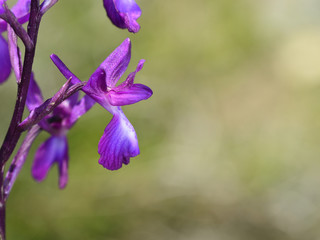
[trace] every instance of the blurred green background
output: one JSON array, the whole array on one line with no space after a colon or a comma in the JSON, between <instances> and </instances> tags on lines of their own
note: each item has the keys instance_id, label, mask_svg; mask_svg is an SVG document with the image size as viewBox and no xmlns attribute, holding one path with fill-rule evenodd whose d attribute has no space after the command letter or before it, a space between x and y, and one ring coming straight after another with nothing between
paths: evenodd
<instances>
[{"instance_id":1,"label":"blurred green background","mask_svg":"<svg viewBox=\"0 0 320 240\"><path fill-rule=\"evenodd\" d=\"M141 154L120 170L113 172L106 170L97 163L99 157L97 150L98 142L111 115L98 105L82 118L68 134L70 151L69 183L65 190L58 190L56 166L43 183L36 183L30 176L32 158L39 144L49 136L43 132L35 142L27 162L10 195L7 208L7 239L52 239L70 240L79 239L160 240L164 239L203 240L307 240L320 239L320 120L320 0L276 0L260 1L238 0L161 0L136 0L144 12L140 19L141 31L134 35L113 26L107 18L101 1L61 1L45 15L41 26L34 69L35 76L46 98L55 93L65 80L48 58L50 54L56 53L80 79L87 80L100 63L128 36L132 41L132 60L126 75L133 70L141 57L146 59L145 67L137 76L136 81L147 85L153 89L154 95L148 100L124 108L125 113L136 129L139 139ZM15 82L13 76L0 88L1 110L0 136L2 141L11 116L15 98Z\"/></svg>"}]
</instances>

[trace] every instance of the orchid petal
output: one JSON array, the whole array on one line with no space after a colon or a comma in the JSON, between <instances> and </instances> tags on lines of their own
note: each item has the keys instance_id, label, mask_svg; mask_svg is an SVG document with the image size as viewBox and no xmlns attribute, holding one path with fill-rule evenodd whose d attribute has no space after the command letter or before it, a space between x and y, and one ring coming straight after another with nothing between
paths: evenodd
<instances>
[{"instance_id":1,"label":"orchid petal","mask_svg":"<svg viewBox=\"0 0 320 240\"><path fill-rule=\"evenodd\" d=\"M64 147L63 151L61 148L61 156L57 156L59 157L56 159L57 164L58 162L59 180L59 188L62 189L67 185L68 181L68 164L69 160L68 149L68 144L67 139L64 135L62 138L61 136L61 141L64 141Z\"/></svg>"},{"instance_id":2,"label":"orchid petal","mask_svg":"<svg viewBox=\"0 0 320 240\"><path fill-rule=\"evenodd\" d=\"M0 33L1 33L7 30L7 22L2 19L0 19Z\"/></svg>"},{"instance_id":3,"label":"orchid petal","mask_svg":"<svg viewBox=\"0 0 320 240\"><path fill-rule=\"evenodd\" d=\"M131 43L129 37L118 47L113 51L91 76L87 83L82 89L83 91L95 100L101 105L108 110L110 105L107 95L108 89L112 89L123 74L127 68L131 57Z\"/></svg>"},{"instance_id":4,"label":"orchid petal","mask_svg":"<svg viewBox=\"0 0 320 240\"><path fill-rule=\"evenodd\" d=\"M114 88L117 82L126 70L130 61L131 55L131 42L128 37L124 42L113 51L102 63L90 78L87 85L91 87L93 91L102 91L106 92L108 88ZM105 74L105 84L101 84L102 78L97 76L102 75Z\"/></svg>"},{"instance_id":5,"label":"orchid petal","mask_svg":"<svg viewBox=\"0 0 320 240\"><path fill-rule=\"evenodd\" d=\"M0 84L7 80L11 72L11 68L10 57L9 53L8 44L4 38L0 35Z\"/></svg>"},{"instance_id":6,"label":"orchid petal","mask_svg":"<svg viewBox=\"0 0 320 240\"><path fill-rule=\"evenodd\" d=\"M58 163L59 171L59 187L62 188L66 185L68 177L67 173L68 157L68 149L67 140L65 136L52 136L43 143L38 149L36 153L32 168L32 175L36 181L40 181L44 180L47 175L49 170L56 161Z\"/></svg>"},{"instance_id":7,"label":"orchid petal","mask_svg":"<svg viewBox=\"0 0 320 240\"><path fill-rule=\"evenodd\" d=\"M87 112L95 103L95 101L90 97L86 95L78 102L74 101L78 99L78 91L77 93L68 98L73 108L71 113L70 120L70 127L76 122L78 118ZM50 57L59 70L64 76L67 80L71 78L71 83L74 84L79 83L81 82L76 75L75 75L71 72L57 55L53 54Z\"/></svg>"},{"instance_id":8,"label":"orchid petal","mask_svg":"<svg viewBox=\"0 0 320 240\"><path fill-rule=\"evenodd\" d=\"M55 146L54 142L55 138L53 137L48 138L43 144L41 144L36 153L32 168L32 175L35 180L40 181L44 180L47 175L48 172L54 162L55 158Z\"/></svg>"},{"instance_id":9,"label":"orchid petal","mask_svg":"<svg viewBox=\"0 0 320 240\"><path fill-rule=\"evenodd\" d=\"M151 97L153 93L151 89L148 87L144 85L140 84L135 84L128 88L124 88L123 90L119 91L115 91L111 90L108 94L108 99L110 104L114 106L120 106L133 104L142 100L145 100Z\"/></svg>"},{"instance_id":10,"label":"orchid petal","mask_svg":"<svg viewBox=\"0 0 320 240\"><path fill-rule=\"evenodd\" d=\"M94 99L93 99L87 95L85 95L72 109L72 110L70 118L70 128L77 120L79 118L83 115L88 111L90 110L92 106L96 103Z\"/></svg>"},{"instance_id":11,"label":"orchid petal","mask_svg":"<svg viewBox=\"0 0 320 240\"><path fill-rule=\"evenodd\" d=\"M140 26L137 22L137 20L141 15L141 11L140 7L136 4L134 0L104 0L103 3L108 16L112 23L116 26L123 29L127 28L130 32L136 33L140 30Z\"/></svg>"},{"instance_id":12,"label":"orchid petal","mask_svg":"<svg viewBox=\"0 0 320 240\"><path fill-rule=\"evenodd\" d=\"M26 102L27 107L30 112L37 107L43 103L43 99L41 91L39 87L34 78L34 74L32 72L29 85L28 93L27 97Z\"/></svg>"},{"instance_id":13,"label":"orchid petal","mask_svg":"<svg viewBox=\"0 0 320 240\"><path fill-rule=\"evenodd\" d=\"M66 66L57 55L53 54L50 57L53 62L59 70L64 76L67 80L71 78L71 83L74 84L82 82L66 67Z\"/></svg>"},{"instance_id":14,"label":"orchid petal","mask_svg":"<svg viewBox=\"0 0 320 240\"><path fill-rule=\"evenodd\" d=\"M8 36L8 43L10 56L11 64L15 74L17 83L20 83L21 81L22 67L21 58L21 54L18 47L17 42L17 37L13 29L12 29L9 24L7 28Z\"/></svg>"},{"instance_id":15,"label":"orchid petal","mask_svg":"<svg viewBox=\"0 0 320 240\"><path fill-rule=\"evenodd\" d=\"M104 95L107 91L106 78L106 74L104 70L102 69L97 69L91 76L89 80L85 86L81 89L86 93L90 93L91 95L95 95L99 96Z\"/></svg>"},{"instance_id":16,"label":"orchid petal","mask_svg":"<svg viewBox=\"0 0 320 240\"><path fill-rule=\"evenodd\" d=\"M27 16L28 16L28 18L22 22L20 21L21 24L27 21L28 21L29 15L30 8L31 4L31 0L18 0L18 1L11 9L11 10L14 14L17 17L15 18L21 19L26 17Z\"/></svg>"},{"instance_id":17,"label":"orchid petal","mask_svg":"<svg viewBox=\"0 0 320 240\"><path fill-rule=\"evenodd\" d=\"M134 82L135 77L136 73L138 73L143 68L145 61L144 59L141 59L138 64L135 71L129 74L126 80L127 81L125 81L118 86L112 89L116 91L116 89L122 89L120 88L130 87Z\"/></svg>"},{"instance_id":18,"label":"orchid petal","mask_svg":"<svg viewBox=\"0 0 320 240\"><path fill-rule=\"evenodd\" d=\"M78 102L79 95L79 91L76 92L67 98L65 101L67 101L70 106L71 107L75 106Z\"/></svg>"},{"instance_id":19,"label":"orchid petal","mask_svg":"<svg viewBox=\"0 0 320 240\"><path fill-rule=\"evenodd\" d=\"M135 131L133 127L121 110L116 114L115 114L110 122L105 129L104 133L100 140L98 147L98 152L100 155L99 163L104 167L110 170L116 170L121 168L123 164L128 164L130 160L130 157L135 157L140 153L138 143L137 137Z\"/></svg>"},{"instance_id":20,"label":"orchid petal","mask_svg":"<svg viewBox=\"0 0 320 240\"><path fill-rule=\"evenodd\" d=\"M136 73L140 71L142 68L145 61L146 60L140 60L136 69L134 72L130 73L126 80L123 83L109 91L107 95L109 103L114 106L121 106L126 105L133 104L142 100L145 100L152 96L153 92L150 88L144 85L140 84L133 84Z\"/></svg>"}]
</instances>

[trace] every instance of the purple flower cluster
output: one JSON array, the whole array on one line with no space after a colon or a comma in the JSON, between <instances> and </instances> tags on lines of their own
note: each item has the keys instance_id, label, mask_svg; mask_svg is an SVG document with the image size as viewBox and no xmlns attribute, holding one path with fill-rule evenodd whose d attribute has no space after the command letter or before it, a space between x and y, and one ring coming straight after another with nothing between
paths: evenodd
<instances>
[{"instance_id":1,"label":"purple flower cluster","mask_svg":"<svg viewBox=\"0 0 320 240\"><path fill-rule=\"evenodd\" d=\"M117 85L117 83L128 67L131 57L131 42L128 38L110 54L93 73L87 82L81 82L55 54L51 55L51 59L70 84L68 88L78 84L83 84L82 91L86 94L80 100L78 91L64 100L40 120L36 121L43 112L48 110L48 106L42 96L40 89L31 73L26 105L30 112L29 116L21 125L31 122L36 122L41 129L49 133L50 137L37 148L32 168L32 176L38 181L44 180L53 164L58 164L59 180L59 187L64 188L68 181L68 165L69 159L67 133L81 116L87 112L96 102L113 115L112 119L105 129L98 146L98 152L100 156L99 163L104 167L110 170L116 170L121 168L123 164L128 164L131 157L137 156L140 152L136 133L132 125L122 111L121 106L133 104L142 100L148 99L153 93L150 88L142 84L134 83L136 75L143 67L145 60L140 60L135 71L129 74L125 81ZM0 32L8 31L8 42L0 35L0 84L8 78L13 67L18 83L21 79L21 55L17 46L16 35L6 21L0 19ZM136 33L141 29L137 21L141 14L141 10L134 0L103 0L103 5L110 20L117 27L126 29L130 32ZM20 24L28 22L30 14L30 0L19 0L11 10ZM45 12L58 1L56 0L45 0L41 5L41 11ZM0 0L0 15L6 11L5 0ZM58 96L64 96L66 88L57 93Z\"/></svg>"}]
</instances>

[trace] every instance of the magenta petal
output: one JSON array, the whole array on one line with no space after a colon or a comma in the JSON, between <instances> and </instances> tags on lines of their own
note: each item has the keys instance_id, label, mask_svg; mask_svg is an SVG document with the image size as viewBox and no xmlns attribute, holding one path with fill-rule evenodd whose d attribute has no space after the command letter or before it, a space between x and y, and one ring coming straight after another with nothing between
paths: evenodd
<instances>
[{"instance_id":1,"label":"magenta petal","mask_svg":"<svg viewBox=\"0 0 320 240\"><path fill-rule=\"evenodd\" d=\"M33 176L35 180L40 181L44 180L49 170L54 162L54 158L55 158L54 154L55 148L53 138L51 137L42 144L41 144L36 153L32 168L32 176Z\"/></svg>"},{"instance_id":2,"label":"magenta petal","mask_svg":"<svg viewBox=\"0 0 320 240\"><path fill-rule=\"evenodd\" d=\"M133 127L126 117L122 112L118 112L118 114L114 115L110 123L106 127L103 135L100 140L98 148L98 152L100 155L99 163L109 170L116 170L121 168L123 164L128 164L130 160L130 157L135 157L140 153L138 143L137 137L135 131Z\"/></svg>"},{"instance_id":3,"label":"magenta petal","mask_svg":"<svg viewBox=\"0 0 320 240\"><path fill-rule=\"evenodd\" d=\"M127 38L124 42L113 51L101 64L89 80L87 85L90 85L100 87L104 87L103 91L107 91L106 87L111 88L115 86L117 82L126 70L130 61L131 55L131 42L129 38ZM93 82L100 81L100 77L96 77L100 74L105 74L105 85L107 86L100 86L102 85Z\"/></svg>"},{"instance_id":4,"label":"magenta petal","mask_svg":"<svg viewBox=\"0 0 320 240\"><path fill-rule=\"evenodd\" d=\"M150 88L144 85L140 84L134 84L129 88L125 88L122 90L117 92L112 90L108 93L108 99L110 104L114 106L121 106L126 105L133 104L142 100L145 100L152 96L153 92Z\"/></svg>"},{"instance_id":5,"label":"magenta petal","mask_svg":"<svg viewBox=\"0 0 320 240\"><path fill-rule=\"evenodd\" d=\"M141 59L138 64L135 71L129 74L126 80L127 81L125 81L118 86L114 88L112 88L116 91L123 88L130 87L134 82L135 77L138 72L143 68L145 61L144 59Z\"/></svg>"},{"instance_id":6,"label":"magenta petal","mask_svg":"<svg viewBox=\"0 0 320 240\"><path fill-rule=\"evenodd\" d=\"M18 1L11 9L11 10L14 14L17 17L15 18L21 19L27 16L28 16L30 9L31 4L31 0L18 0ZM27 17L23 23L21 20L19 21L21 24L25 23L28 19Z\"/></svg>"},{"instance_id":7,"label":"magenta petal","mask_svg":"<svg viewBox=\"0 0 320 240\"><path fill-rule=\"evenodd\" d=\"M84 92L89 94L90 95L99 97L104 95L107 90L106 79L106 75L104 69L97 69L91 76L89 80L85 86L82 89Z\"/></svg>"},{"instance_id":8,"label":"magenta petal","mask_svg":"<svg viewBox=\"0 0 320 240\"><path fill-rule=\"evenodd\" d=\"M50 57L51 59L59 70L64 76L67 80L71 78L71 83L74 84L82 82L66 67L66 66L57 55L53 54Z\"/></svg>"},{"instance_id":9,"label":"magenta petal","mask_svg":"<svg viewBox=\"0 0 320 240\"><path fill-rule=\"evenodd\" d=\"M11 72L11 68L10 57L9 53L8 44L4 38L0 35L0 84L7 80Z\"/></svg>"},{"instance_id":10,"label":"magenta petal","mask_svg":"<svg viewBox=\"0 0 320 240\"><path fill-rule=\"evenodd\" d=\"M76 122L78 118L85 114L86 112L90 110L93 105L95 104L95 100L94 100L90 97L87 95L85 95L72 109L72 110L70 118L70 127Z\"/></svg>"},{"instance_id":11,"label":"magenta petal","mask_svg":"<svg viewBox=\"0 0 320 240\"><path fill-rule=\"evenodd\" d=\"M79 95L79 91L73 94L65 100L69 104L71 108L77 104L78 103Z\"/></svg>"},{"instance_id":12,"label":"magenta petal","mask_svg":"<svg viewBox=\"0 0 320 240\"><path fill-rule=\"evenodd\" d=\"M134 82L135 77L136 73L140 71L142 68L144 64L145 60L140 60L136 69L134 72L130 73L126 80L123 83L109 91L107 95L109 103L114 106L121 106L126 105L133 104L142 100L145 100L152 96L153 92L150 88L144 85L140 84L133 84Z\"/></svg>"},{"instance_id":13,"label":"magenta petal","mask_svg":"<svg viewBox=\"0 0 320 240\"><path fill-rule=\"evenodd\" d=\"M61 154L60 156L57 156L56 161L58 163L59 181L59 188L62 189L67 185L68 181L68 164L69 160L68 149L68 144L66 136L60 137L63 142L64 149L60 148Z\"/></svg>"},{"instance_id":14,"label":"magenta petal","mask_svg":"<svg viewBox=\"0 0 320 240\"><path fill-rule=\"evenodd\" d=\"M92 75L88 81L88 82L82 89L83 91L105 108L108 109L109 103L107 98L107 94L108 90L112 89L125 71L129 63L131 55L131 45L129 37L116 49L111 53Z\"/></svg>"},{"instance_id":15,"label":"magenta petal","mask_svg":"<svg viewBox=\"0 0 320 240\"><path fill-rule=\"evenodd\" d=\"M10 56L11 64L15 74L17 83L20 83L21 79L22 70L21 55L17 43L17 37L13 29L12 29L9 24L7 28L8 36L8 43Z\"/></svg>"},{"instance_id":16,"label":"magenta petal","mask_svg":"<svg viewBox=\"0 0 320 240\"><path fill-rule=\"evenodd\" d=\"M59 171L59 187L62 188L66 185L68 177L67 173L68 157L68 149L67 140L65 136L52 136L41 145L38 149L36 153L32 168L32 175L36 181L40 181L44 180L49 170L56 161L58 163Z\"/></svg>"},{"instance_id":17,"label":"magenta petal","mask_svg":"<svg viewBox=\"0 0 320 240\"><path fill-rule=\"evenodd\" d=\"M7 30L7 24L4 20L0 19L0 33L1 33Z\"/></svg>"},{"instance_id":18,"label":"magenta petal","mask_svg":"<svg viewBox=\"0 0 320 240\"><path fill-rule=\"evenodd\" d=\"M108 16L113 24L118 27L123 29L126 28L131 32L135 33L139 31L140 27L138 23L137 24L137 20L141 15L141 10L134 0L104 0L103 3Z\"/></svg>"},{"instance_id":19,"label":"magenta petal","mask_svg":"<svg viewBox=\"0 0 320 240\"><path fill-rule=\"evenodd\" d=\"M27 107L30 112L35 108L42 104L43 102L43 98L41 92L41 91L34 78L34 74L32 72L29 86L28 93L27 97L26 102Z\"/></svg>"}]
</instances>

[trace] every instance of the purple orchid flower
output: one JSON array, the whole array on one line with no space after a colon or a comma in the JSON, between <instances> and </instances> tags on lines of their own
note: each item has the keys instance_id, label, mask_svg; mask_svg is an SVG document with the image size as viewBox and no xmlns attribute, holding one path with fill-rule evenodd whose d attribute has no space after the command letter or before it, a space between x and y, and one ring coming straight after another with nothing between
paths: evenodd
<instances>
[{"instance_id":1,"label":"purple orchid flower","mask_svg":"<svg viewBox=\"0 0 320 240\"><path fill-rule=\"evenodd\" d=\"M59 174L59 186L62 190L66 185L68 180L68 163L69 159L68 152L68 144L66 136L68 131L75 123L79 117L89 110L85 103L85 97L78 101L78 92L62 102L56 109L37 124L51 135L38 149L36 153L32 168L32 175L36 181L40 181L44 180L53 164L57 163ZM41 92L32 75L30 82L26 104L30 112L40 105L43 101Z\"/></svg>"},{"instance_id":2,"label":"purple orchid flower","mask_svg":"<svg viewBox=\"0 0 320 240\"><path fill-rule=\"evenodd\" d=\"M11 72L11 68L10 57L9 53L8 44L4 38L0 35L0 84L6 81L8 78ZM29 17L29 13L31 0L19 0L12 8L11 10L14 14L20 23L22 24L28 21ZM1 33L7 30L7 24L4 20L0 19L0 33ZM4 0L0 0L0 14L4 12L4 10L5 10L3 6L4 2L7 2Z\"/></svg>"},{"instance_id":3,"label":"purple orchid flower","mask_svg":"<svg viewBox=\"0 0 320 240\"><path fill-rule=\"evenodd\" d=\"M153 93L149 87L141 84L134 84L134 80L136 73L142 69L145 60L140 60L139 64L134 72L130 73L126 80L116 87L116 84L127 68L131 57L131 44L130 39L126 39L122 44L111 53L92 75L87 83L82 89L85 93L110 112L113 116L112 120L106 127L103 135L100 140L98 147L98 152L100 155L99 163L104 167L110 170L116 170L121 168L123 164L128 164L131 157L137 156L140 152L136 133L133 127L123 112L120 106L132 104L149 98ZM53 55L51 58L65 77L68 77L70 72L57 56Z\"/></svg>"},{"instance_id":4,"label":"purple orchid flower","mask_svg":"<svg viewBox=\"0 0 320 240\"><path fill-rule=\"evenodd\" d=\"M108 16L113 24L118 27L124 29L128 29L129 32L131 32L135 33L139 31L141 26L137 23L137 19L141 16L141 11L140 7L136 4L134 0L103 0L104 7L106 11Z\"/></svg>"}]
</instances>

